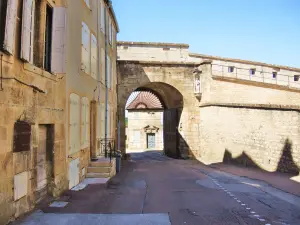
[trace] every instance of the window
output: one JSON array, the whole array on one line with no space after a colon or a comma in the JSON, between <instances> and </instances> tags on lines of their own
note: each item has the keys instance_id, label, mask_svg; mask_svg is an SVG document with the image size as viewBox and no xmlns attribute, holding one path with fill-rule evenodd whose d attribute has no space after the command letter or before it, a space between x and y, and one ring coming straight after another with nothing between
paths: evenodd
<instances>
[{"instance_id":1,"label":"window","mask_svg":"<svg viewBox=\"0 0 300 225\"><path fill-rule=\"evenodd\" d=\"M13 148L13 152L19 152L26 151L30 151L31 135L31 126L29 123L22 121L17 121L14 125L14 135Z\"/></svg>"},{"instance_id":2,"label":"window","mask_svg":"<svg viewBox=\"0 0 300 225\"><path fill-rule=\"evenodd\" d=\"M299 79L300 75L294 75L294 81L299 81Z\"/></svg>"},{"instance_id":3,"label":"window","mask_svg":"<svg viewBox=\"0 0 300 225\"><path fill-rule=\"evenodd\" d=\"M90 8L90 1L88 0L84 0L88 8Z\"/></svg>"},{"instance_id":4,"label":"window","mask_svg":"<svg viewBox=\"0 0 300 225\"><path fill-rule=\"evenodd\" d=\"M100 24L100 28L103 33L105 33L105 3L101 0L100 1L100 9L99 9L100 11L99 16Z\"/></svg>"},{"instance_id":5,"label":"window","mask_svg":"<svg viewBox=\"0 0 300 225\"><path fill-rule=\"evenodd\" d=\"M234 71L234 67L233 66L229 66L228 68L228 72L231 73L235 72Z\"/></svg>"},{"instance_id":6,"label":"window","mask_svg":"<svg viewBox=\"0 0 300 225\"><path fill-rule=\"evenodd\" d=\"M5 33L6 14L7 8L7 0L1 0L0 3L0 49L3 50L4 39Z\"/></svg>"},{"instance_id":7,"label":"window","mask_svg":"<svg viewBox=\"0 0 300 225\"><path fill-rule=\"evenodd\" d=\"M277 78L277 72L272 72L272 76L274 79Z\"/></svg>"},{"instance_id":8,"label":"window","mask_svg":"<svg viewBox=\"0 0 300 225\"><path fill-rule=\"evenodd\" d=\"M112 65L111 60L109 56L107 56L107 88L111 89L111 78L112 74L111 74L112 72L112 68L111 70Z\"/></svg>"},{"instance_id":9,"label":"window","mask_svg":"<svg viewBox=\"0 0 300 225\"><path fill-rule=\"evenodd\" d=\"M256 69L250 69L249 71L250 75L255 75Z\"/></svg>"},{"instance_id":10,"label":"window","mask_svg":"<svg viewBox=\"0 0 300 225\"><path fill-rule=\"evenodd\" d=\"M82 148L89 146L89 105L88 98L84 97L83 97L81 101L81 144Z\"/></svg>"},{"instance_id":11,"label":"window","mask_svg":"<svg viewBox=\"0 0 300 225\"><path fill-rule=\"evenodd\" d=\"M105 83L105 52L104 48L101 48L101 56L100 54L101 62L101 71L100 80L104 85Z\"/></svg>"},{"instance_id":12,"label":"window","mask_svg":"<svg viewBox=\"0 0 300 225\"><path fill-rule=\"evenodd\" d=\"M98 51L97 40L96 38L92 33L91 38L91 76L95 79L97 79L97 60L98 62L97 51Z\"/></svg>"},{"instance_id":13,"label":"window","mask_svg":"<svg viewBox=\"0 0 300 225\"><path fill-rule=\"evenodd\" d=\"M109 44L112 45L112 22L110 18L110 16L108 19L109 23L108 24L109 28L108 32L109 32L108 36L109 40Z\"/></svg>"},{"instance_id":14,"label":"window","mask_svg":"<svg viewBox=\"0 0 300 225\"><path fill-rule=\"evenodd\" d=\"M12 55L14 54L15 42L15 36L17 16L18 1L16 0L1 0L0 3L0 21L0 44L1 44L0 48L8 53Z\"/></svg>"},{"instance_id":15,"label":"window","mask_svg":"<svg viewBox=\"0 0 300 225\"><path fill-rule=\"evenodd\" d=\"M73 93L71 94L70 95L70 103L69 108L70 122L69 127L70 131L69 142L69 146L70 152L71 154L80 151L80 105L80 97L77 95Z\"/></svg>"},{"instance_id":16,"label":"window","mask_svg":"<svg viewBox=\"0 0 300 225\"><path fill-rule=\"evenodd\" d=\"M51 72L51 59L52 41L52 28L53 14L53 10L48 4L46 7L46 20L45 39L45 46L44 65L44 69L49 72Z\"/></svg>"},{"instance_id":17,"label":"window","mask_svg":"<svg viewBox=\"0 0 300 225\"><path fill-rule=\"evenodd\" d=\"M90 74L90 67L91 45L90 41L91 41L90 35L90 31L87 25L83 22L82 23L82 50L81 54L82 58L81 67L82 71L83 71L88 74Z\"/></svg>"}]
</instances>

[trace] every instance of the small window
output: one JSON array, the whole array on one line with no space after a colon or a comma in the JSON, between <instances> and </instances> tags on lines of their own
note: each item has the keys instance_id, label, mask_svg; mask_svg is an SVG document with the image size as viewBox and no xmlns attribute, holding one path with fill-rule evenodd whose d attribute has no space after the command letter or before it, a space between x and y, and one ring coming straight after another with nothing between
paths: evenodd
<instances>
[{"instance_id":1,"label":"small window","mask_svg":"<svg viewBox=\"0 0 300 225\"><path fill-rule=\"evenodd\" d=\"M256 69L250 69L249 71L250 75L255 75Z\"/></svg>"},{"instance_id":2,"label":"small window","mask_svg":"<svg viewBox=\"0 0 300 225\"><path fill-rule=\"evenodd\" d=\"M300 75L294 75L294 81L299 81L299 79Z\"/></svg>"},{"instance_id":3,"label":"small window","mask_svg":"<svg viewBox=\"0 0 300 225\"><path fill-rule=\"evenodd\" d=\"M49 72L51 72L51 58L52 40L52 30L53 12L53 8L48 5L47 4L46 13L46 21L45 40L45 48L44 65L44 69Z\"/></svg>"},{"instance_id":4,"label":"small window","mask_svg":"<svg viewBox=\"0 0 300 225\"><path fill-rule=\"evenodd\" d=\"M14 135L13 148L13 152L19 152L26 151L30 151L31 130L31 126L29 123L22 121L17 121L14 125Z\"/></svg>"},{"instance_id":5,"label":"small window","mask_svg":"<svg viewBox=\"0 0 300 225\"><path fill-rule=\"evenodd\" d=\"M272 76L274 79L277 78L277 72L272 72Z\"/></svg>"},{"instance_id":6,"label":"small window","mask_svg":"<svg viewBox=\"0 0 300 225\"><path fill-rule=\"evenodd\" d=\"M234 71L234 67L233 66L229 66L228 68L228 72L231 73L235 72Z\"/></svg>"}]
</instances>

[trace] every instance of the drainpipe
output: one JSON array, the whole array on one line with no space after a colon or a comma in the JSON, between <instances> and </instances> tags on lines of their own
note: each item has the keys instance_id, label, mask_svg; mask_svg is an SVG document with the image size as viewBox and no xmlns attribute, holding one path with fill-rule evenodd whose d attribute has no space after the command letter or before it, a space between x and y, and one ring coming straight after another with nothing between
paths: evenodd
<instances>
[{"instance_id":1,"label":"drainpipe","mask_svg":"<svg viewBox=\"0 0 300 225\"><path fill-rule=\"evenodd\" d=\"M107 63L108 47L108 38L107 31L108 33L107 26L107 11L109 8L109 4L107 7L105 3L104 18L104 25L105 33L104 38L105 36L105 149L107 145L107 133L108 129L107 125L108 113L108 77L108 67Z\"/></svg>"}]
</instances>

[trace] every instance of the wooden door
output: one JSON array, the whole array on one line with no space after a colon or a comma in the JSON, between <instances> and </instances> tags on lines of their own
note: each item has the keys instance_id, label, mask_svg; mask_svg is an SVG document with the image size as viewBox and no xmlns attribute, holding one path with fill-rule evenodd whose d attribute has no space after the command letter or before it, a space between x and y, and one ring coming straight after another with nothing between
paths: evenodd
<instances>
[{"instance_id":1,"label":"wooden door","mask_svg":"<svg viewBox=\"0 0 300 225\"><path fill-rule=\"evenodd\" d=\"M166 109L164 113L164 150L166 155L177 158L179 157L178 140L178 116L177 109Z\"/></svg>"}]
</instances>

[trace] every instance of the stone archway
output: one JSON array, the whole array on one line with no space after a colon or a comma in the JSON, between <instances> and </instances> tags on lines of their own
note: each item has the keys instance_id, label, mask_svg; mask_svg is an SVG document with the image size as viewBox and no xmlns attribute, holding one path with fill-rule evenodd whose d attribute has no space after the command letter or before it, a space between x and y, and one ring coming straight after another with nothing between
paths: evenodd
<instances>
[{"instance_id":1,"label":"stone archway","mask_svg":"<svg viewBox=\"0 0 300 225\"><path fill-rule=\"evenodd\" d=\"M199 103L194 94L194 77L193 72L197 65L193 63L182 62L177 64L150 62L124 61L118 60L118 113L120 133L119 136L120 150L125 154L125 107L127 100L132 92L137 91L151 91L160 99L164 106L164 141L165 153L175 158L187 156L191 153L192 149L197 150L197 143L193 146L194 142L192 140L200 134L190 132L191 128L195 123L195 118L198 118L198 111L197 107Z\"/></svg>"}]
</instances>

